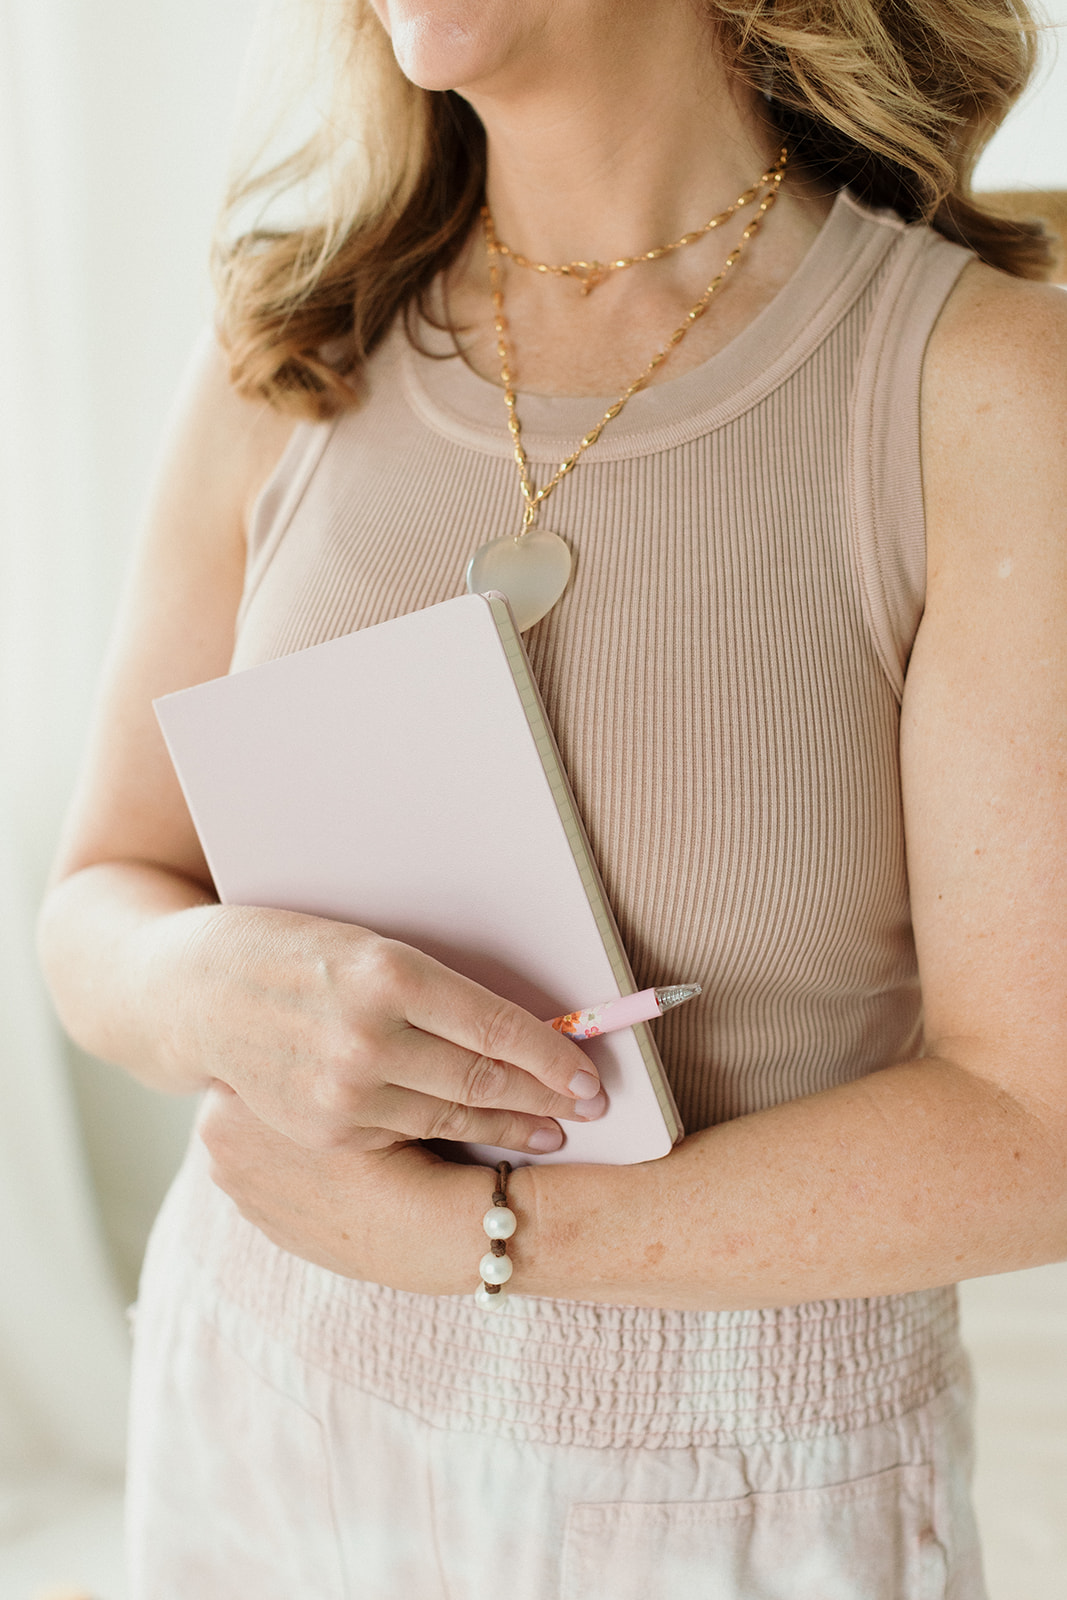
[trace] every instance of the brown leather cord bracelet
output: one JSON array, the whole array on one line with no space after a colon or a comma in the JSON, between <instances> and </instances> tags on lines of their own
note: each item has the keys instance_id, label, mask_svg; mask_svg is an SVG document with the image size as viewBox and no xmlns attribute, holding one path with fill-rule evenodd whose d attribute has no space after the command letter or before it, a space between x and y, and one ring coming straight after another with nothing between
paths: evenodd
<instances>
[{"instance_id":1,"label":"brown leather cord bracelet","mask_svg":"<svg viewBox=\"0 0 1067 1600\"><path fill-rule=\"evenodd\" d=\"M507 1241L515 1234L518 1219L507 1205L507 1185L512 1169L508 1162L502 1160L496 1168L497 1182L492 1199L492 1205L483 1218L483 1229L491 1242L490 1249L482 1258L480 1264L481 1281L475 1296L477 1303L484 1309L499 1309L507 1298L508 1292L505 1286L513 1275L513 1265L507 1253Z\"/></svg>"}]
</instances>

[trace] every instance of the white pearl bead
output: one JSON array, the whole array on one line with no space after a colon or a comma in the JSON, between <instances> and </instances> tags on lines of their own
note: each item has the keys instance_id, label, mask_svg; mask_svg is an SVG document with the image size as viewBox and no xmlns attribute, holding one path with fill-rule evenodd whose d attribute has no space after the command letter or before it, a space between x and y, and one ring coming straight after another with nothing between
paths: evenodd
<instances>
[{"instance_id":1,"label":"white pearl bead","mask_svg":"<svg viewBox=\"0 0 1067 1600\"><path fill-rule=\"evenodd\" d=\"M496 1311L501 1309L508 1297L507 1291L503 1289L494 1294L489 1294L484 1283L479 1285L475 1293L476 1304L482 1309Z\"/></svg>"},{"instance_id":2,"label":"white pearl bead","mask_svg":"<svg viewBox=\"0 0 1067 1600\"><path fill-rule=\"evenodd\" d=\"M494 1206L483 1216L483 1230L490 1239L510 1239L514 1234L517 1227L517 1220L514 1213L507 1206Z\"/></svg>"},{"instance_id":3,"label":"white pearl bead","mask_svg":"<svg viewBox=\"0 0 1067 1600\"><path fill-rule=\"evenodd\" d=\"M480 1274L484 1282L495 1284L504 1284L512 1277L513 1267L511 1260L505 1255L497 1256L488 1251L482 1258L480 1264Z\"/></svg>"}]
</instances>

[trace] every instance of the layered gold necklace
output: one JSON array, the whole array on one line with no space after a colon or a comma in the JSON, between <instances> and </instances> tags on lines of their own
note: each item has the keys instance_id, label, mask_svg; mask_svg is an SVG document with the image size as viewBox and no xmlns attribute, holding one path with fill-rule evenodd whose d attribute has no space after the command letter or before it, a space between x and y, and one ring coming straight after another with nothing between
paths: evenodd
<instances>
[{"instance_id":1,"label":"layered gold necklace","mask_svg":"<svg viewBox=\"0 0 1067 1600\"><path fill-rule=\"evenodd\" d=\"M571 549L558 534L535 524L541 505L636 393L643 389L694 325L702 317L777 200L788 162L788 150L783 147L776 162L730 206L703 226L672 242L641 254L604 263L577 261L556 265L532 261L499 242L488 206L482 212L502 386L523 501L522 521L515 533L493 540L476 550L466 566L466 584L470 593L502 592L507 595L520 632L534 625L552 608L566 590L572 567ZM522 439L508 345L500 258L546 275L574 278L586 296L612 273L647 262L658 260L700 239L758 198L759 202L752 219L710 283L662 347L540 488L534 488Z\"/></svg>"}]
</instances>

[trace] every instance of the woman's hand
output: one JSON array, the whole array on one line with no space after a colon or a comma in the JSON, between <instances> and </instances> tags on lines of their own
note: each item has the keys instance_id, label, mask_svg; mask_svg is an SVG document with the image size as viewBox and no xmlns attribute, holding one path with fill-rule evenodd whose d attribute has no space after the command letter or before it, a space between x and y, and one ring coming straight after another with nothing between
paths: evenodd
<instances>
[{"instance_id":1,"label":"woman's hand","mask_svg":"<svg viewBox=\"0 0 1067 1600\"><path fill-rule=\"evenodd\" d=\"M411 1139L461 1140L538 1152L559 1148L563 1136L553 1118L596 1118L607 1107L595 1070L578 1047L529 1014L411 947L353 926L294 913L248 908L209 907L192 912L196 921L181 953L180 983L169 987L176 1008L168 1036L183 1068L226 1083L261 1121L309 1150L375 1151Z\"/></svg>"},{"instance_id":2,"label":"woman's hand","mask_svg":"<svg viewBox=\"0 0 1067 1600\"><path fill-rule=\"evenodd\" d=\"M477 1287L479 1257L486 1247L480 1221L492 1194L494 1174L481 1167L467 1167L445 1162L417 1143L399 1143L371 1150L312 1151L297 1145L259 1120L226 1085L214 1084L206 1095L197 1130L211 1157L211 1176L244 1216L279 1247L340 1275L422 1293L456 1293Z\"/></svg>"}]
</instances>

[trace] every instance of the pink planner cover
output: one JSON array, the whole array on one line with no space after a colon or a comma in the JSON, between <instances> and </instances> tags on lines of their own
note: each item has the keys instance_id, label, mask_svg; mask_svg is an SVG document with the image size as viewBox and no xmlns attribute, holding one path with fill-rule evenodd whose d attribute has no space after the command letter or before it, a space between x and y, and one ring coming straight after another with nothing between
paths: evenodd
<instances>
[{"instance_id":1,"label":"pink planner cover","mask_svg":"<svg viewBox=\"0 0 1067 1600\"><path fill-rule=\"evenodd\" d=\"M358 924L409 943L546 1019L635 989L518 635L503 597L468 595L173 694L156 701L157 714L222 902L296 910ZM610 1111L596 1124L564 1123L563 1149L541 1157L467 1146L481 1161L634 1163L665 1155L682 1131L650 1031L644 1024L587 1042L610 1099Z\"/></svg>"}]
</instances>

